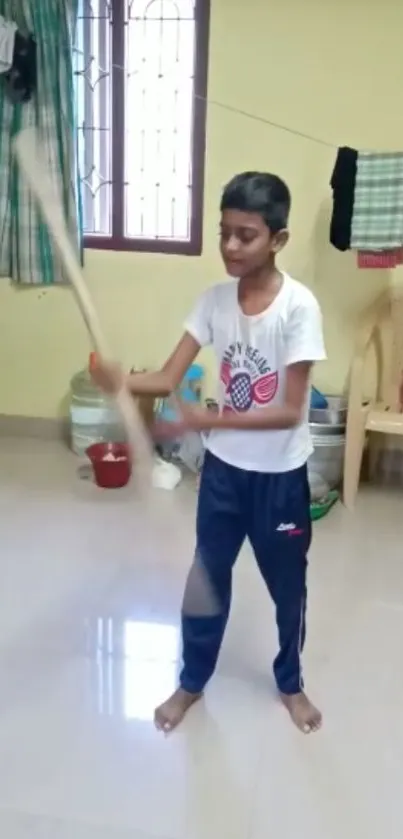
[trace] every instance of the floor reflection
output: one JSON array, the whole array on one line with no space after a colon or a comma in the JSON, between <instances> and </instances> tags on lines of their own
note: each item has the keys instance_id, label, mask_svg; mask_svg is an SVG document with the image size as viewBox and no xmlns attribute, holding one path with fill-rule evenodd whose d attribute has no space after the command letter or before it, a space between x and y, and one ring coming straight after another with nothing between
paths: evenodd
<instances>
[{"instance_id":1,"label":"floor reflection","mask_svg":"<svg viewBox=\"0 0 403 839\"><path fill-rule=\"evenodd\" d=\"M107 716L121 715L128 719L147 721L153 720L155 706L173 691L176 685L180 652L180 634L177 626L158 622L129 620L123 622L108 618L98 617L96 624L96 661L98 714Z\"/></svg>"}]
</instances>

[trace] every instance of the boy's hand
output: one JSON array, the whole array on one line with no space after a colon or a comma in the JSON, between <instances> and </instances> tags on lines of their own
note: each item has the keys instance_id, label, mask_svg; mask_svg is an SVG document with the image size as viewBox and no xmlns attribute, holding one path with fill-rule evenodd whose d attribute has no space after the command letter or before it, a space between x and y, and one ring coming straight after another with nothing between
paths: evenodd
<instances>
[{"instance_id":1,"label":"boy's hand","mask_svg":"<svg viewBox=\"0 0 403 839\"><path fill-rule=\"evenodd\" d=\"M115 395L123 388L126 378L122 368L117 364L107 362L97 356L91 365L90 369L91 377L97 386L107 393Z\"/></svg>"},{"instance_id":2,"label":"boy's hand","mask_svg":"<svg viewBox=\"0 0 403 839\"><path fill-rule=\"evenodd\" d=\"M202 432L211 430L217 423L217 415L213 412L205 407L185 404L181 402L177 404L181 414L180 420L174 422L160 421L157 420L154 427L154 435L157 439L174 439L182 436L188 431Z\"/></svg>"}]
</instances>

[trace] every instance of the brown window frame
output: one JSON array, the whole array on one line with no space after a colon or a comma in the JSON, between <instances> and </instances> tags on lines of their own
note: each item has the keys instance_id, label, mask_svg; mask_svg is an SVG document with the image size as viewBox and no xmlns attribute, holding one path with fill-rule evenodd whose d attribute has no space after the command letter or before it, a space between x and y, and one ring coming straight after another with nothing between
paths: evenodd
<instances>
[{"instance_id":1,"label":"brown window frame","mask_svg":"<svg viewBox=\"0 0 403 839\"><path fill-rule=\"evenodd\" d=\"M141 252L178 255L201 256L203 246L204 188L208 75L210 0L195 0L195 26L196 30L195 45L193 96L192 139L191 145L192 177L190 208L190 234L188 240L169 239L156 237L151 239L124 236L124 155L114 154L114 148L119 148L125 129L124 96L124 75L120 69L125 63L124 14L124 0L112 0L112 52L111 56L112 70L112 132L111 143L112 165L112 231L110 236L92 234L84 234L84 247L93 250L109 250L125 252Z\"/></svg>"}]
</instances>

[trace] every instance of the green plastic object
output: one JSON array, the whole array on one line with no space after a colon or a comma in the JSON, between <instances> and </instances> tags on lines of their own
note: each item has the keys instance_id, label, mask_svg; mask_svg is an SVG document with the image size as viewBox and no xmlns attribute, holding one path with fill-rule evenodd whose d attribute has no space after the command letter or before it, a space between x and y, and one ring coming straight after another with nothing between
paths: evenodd
<instances>
[{"instance_id":1,"label":"green plastic object","mask_svg":"<svg viewBox=\"0 0 403 839\"><path fill-rule=\"evenodd\" d=\"M310 509L311 516L311 520L314 521L320 519L326 515L339 498L339 492L336 490L331 490L327 495L322 501L318 502L311 502Z\"/></svg>"}]
</instances>

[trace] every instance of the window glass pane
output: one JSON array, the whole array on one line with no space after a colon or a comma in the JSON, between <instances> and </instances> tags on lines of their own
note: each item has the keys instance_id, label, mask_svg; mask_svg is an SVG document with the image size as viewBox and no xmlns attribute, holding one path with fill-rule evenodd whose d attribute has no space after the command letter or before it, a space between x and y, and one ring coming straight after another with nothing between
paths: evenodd
<instances>
[{"instance_id":1,"label":"window glass pane","mask_svg":"<svg viewBox=\"0 0 403 839\"><path fill-rule=\"evenodd\" d=\"M192 149L193 83L195 36L194 3L190 0L148 0L133 0L126 3L125 146L125 234L130 237L167 238L187 241L190 237L190 215L189 192L192 180L191 154Z\"/></svg>"},{"instance_id":2,"label":"window glass pane","mask_svg":"<svg viewBox=\"0 0 403 839\"><path fill-rule=\"evenodd\" d=\"M79 165L82 189L84 233L97 234L110 235L111 231L112 184L111 137L111 6L107 0L80 0L77 28L75 59L78 124Z\"/></svg>"},{"instance_id":3,"label":"window glass pane","mask_svg":"<svg viewBox=\"0 0 403 839\"><path fill-rule=\"evenodd\" d=\"M79 143L79 164L82 187L84 231L87 235L112 236L112 206L124 206L120 238L182 241L189 242L192 205L192 167L194 100L194 74L196 39L195 0L116 0L114 20L112 13L113 0L79 0L75 63ZM120 112L120 101L124 102L124 137L116 136L113 114ZM113 153L122 155L122 183L113 184ZM115 42L113 26L124 26ZM117 69L113 73L112 54ZM113 110L114 97L119 110ZM125 45L120 57L120 44Z\"/></svg>"}]
</instances>

